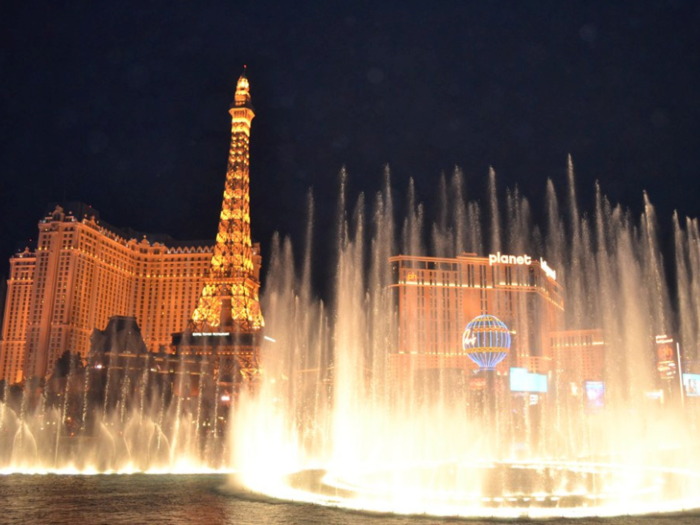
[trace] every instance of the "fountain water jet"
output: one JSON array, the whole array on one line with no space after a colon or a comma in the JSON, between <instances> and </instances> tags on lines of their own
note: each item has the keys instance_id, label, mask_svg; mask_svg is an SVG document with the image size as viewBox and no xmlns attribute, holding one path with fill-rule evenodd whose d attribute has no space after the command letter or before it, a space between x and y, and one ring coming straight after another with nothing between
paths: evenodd
<instances>
[{"instance_id":1,"label":"fountain water jet","mask_svg":"<svg viewBox=\"0 0 700 525\"><path fill-rule=\"evenodd\" d=\"M6 387L0 413L0 472L186 472L236 468L247 487L272 496L375 511L467 516L578 516L669 511L698 507L699 472L692 437L697 428L698 408L690 398L683 407L670 398L662 408L649 403L643 395L658 384L653 340L662 332L677 332L688 367L697 359L700 328L700 235L697 220L674 218L676 295L666 282L655 213L647 195L640 220L605 198L597 185L594 211L588 216L578 210L572 164L569 160L568 218L563 218L554 184L547 182L543 237L528 200L517 189L507 190L502 217L494 171L489 174L487 214L475 200L465 201L463 177L459 169L441 185L438 222L427 227L426 213L410 182L405 221L396 221L387 168L382 189L373 199L360 198L348 220L347 175L341 174L334 293L329 305L315 298L311 290L313 219L313 198L309 196L309 220L301 266L297 269L291 241L275 236L263 303L269 337L263 342L264 375L258 391L242 390L230 414L227 440L219 437L220 385L215 388L213 432L204 436L203 399L189 400L192 385L177 369L184 357L163 362L168 383L147 364L137 375L119 375L127 366L111 360L106 368L90 358L84 370L73 364L52 395L29 382L19 398ZM485 243L505 253L536 253L551 262L563 287L567 329L599 328L605 336L605 409L597 412L572 397L562 395L571 385L551 371L551 402L538 414L528 409L517 425L511 415L508 394L495 399L492 425L486 425L467 384L445 372L397 380L387 356L395 352L401 323L394 293L395 275L388 258L399 253L457 256L465 249L480 253ZM67 414L80 414L80 439L72 439ZM530 315L529 304L518 296L511 305L518 316ZM104 397L94 399L86 394L95 380L104 381Z\"/></svg>"},{"instance_id":2,"label":"fountain water jet","mask_svg":"<svg viewBox=\"0 0 700 525\"><path fill-rule=\"evenodd\" d=\"M561 216L554 184L547 182L544 237L536 224L528 201L516 189L507 191L505 220L501 217L495 171L489 170L487 227L483 228L479 203L461 201L461 172L454 173L450 200L446 195L446 180L438 185L440 208L435 224L424 229L426 218L411 181L400 236L395 230L389 182L375 198L369 215L361 195L350 220L347 216L347 174L341 173L335 285L331 312L312 299L307 278L297 278L290 241L275 239L263 304L274 343L266 342L262 351L267 376L259 392L241 400L229 438L238 479L251 490L277 497L370 511L482 517L602 516L674 511L700 507L700 469L691 444L699 407L679 404L679 390L668 383L664 407L651 405L644 394L658 387L654 336L680 328L681 343L693 349L700 314L690 306L697 301L686 288L678 291L679 302L671 307L653 207L645 194L643 214L637 223L623 207L611 205L596 186L595 210L591 216L579 212L572 164L568 159L568 221ZM398 237L403 239L398 253L424 254L430 246L436 256L457 256L464 247L481 249L481 231L488 231L493 252L538 254L555 265L564 292L565 329L600 329L605 336L605 409L597 412L564 393L571 385L552 370L550 400L537 417L528 410L521 430L515 429L506 396L495 400L494 424L486 426L470 404L470 396L444 374L423 380L397 381L390 368L387 355L395 351L400 319L392 287L396 282L388 262ZM684 232L676 220L677 276L682 286L700 281L699 241L691 226ZM522 317L532 314L525 298L517 298L513 307ZM314 370L310 381L306 362L312 354ZM311 266L307 249L303 268ZM430 243L425 242L423 231L431 232Z\"/></svg>"}]
</instances>

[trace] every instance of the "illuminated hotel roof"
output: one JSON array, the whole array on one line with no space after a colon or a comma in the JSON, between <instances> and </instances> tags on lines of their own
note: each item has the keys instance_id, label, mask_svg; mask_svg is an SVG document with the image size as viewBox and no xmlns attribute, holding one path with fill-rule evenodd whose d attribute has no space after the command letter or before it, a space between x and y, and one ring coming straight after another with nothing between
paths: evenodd
<instances>
[{"instance_id":1,"label":"illuminated hotel roof","mask_svg":"<svg viewBox=\"0 0 700 525\"><path fill-rule=\"evenodd\" d=\"M59 206L66 216L65 220L82 220L85 218L92 218L102 228L125 240L134 239L140 240L145 239L151 244L158 243L162 244L168 247L212 247L215 242L213 239L207 240L179 240L172 237L168 234L143 232L129 227L116 227L100 218L100 212L92 206L82 202L76 201L63 201L49 203L46 208L45 217L50 218ZM28 244L20 242L17 246L17 251L23 251Z\"/></svg>"}]
</instances>

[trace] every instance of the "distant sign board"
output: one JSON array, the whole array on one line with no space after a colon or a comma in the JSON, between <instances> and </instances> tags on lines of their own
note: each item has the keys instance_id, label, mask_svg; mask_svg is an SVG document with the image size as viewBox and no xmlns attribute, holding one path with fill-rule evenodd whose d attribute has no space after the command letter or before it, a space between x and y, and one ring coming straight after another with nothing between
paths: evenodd
<instances>
[{"instance_id":1,"label":"distant sign board","mask_svg":"<svg viewBox=\"0 0 700 525\"><path fill-rule=\"evenodd\" d=\"M587 408L591 411L596 411L604 407L604 402L605 384L601 381L586 381L584 384L584 389L586 394Z\"/></svg>"},{"instance_id":2,"label":"distant sign board","mask_svg":"<svg viewBox=\"0 0 700 525\"><path fill-rule=\"evenodd\" d=\"M666 335L656 335L657 359L657 368L662 379L672 379L677 376L677 369L675 347L674 340Z\"/></svg>"},{"instance_id":3,"label":"distant sign board","mask_svg":"<svg viewBox=\"0 0 700 525\"><path fill-rule=\"evenodd\" d=\"M683 373L683 383L685 391L686 396L691 397L700 397L700 374L693 374Z\"/></svg>"},{"instance_id":4,"label":"distant sign board","mask_svg":"<svg viewBox=\"0 0 700 525\"><path fill-rule=\"evenodd\" d=\"M509 376L511 392L547 393L548 389L547 376L542 374L530 373L526 368L511 368Z\"/></svg>"},{"instance_id":5,"label":"distant sign board","mask_svg":"<svg viewBox=\"0 0 700 525\"><path fill-rule=\"evenodd\" d=\"M663 402L664 397L664 393L663 389L659 389L661 390L654 390L645 392L645 397L650 400L658 401Z\"/></svg>"}]
</instances>

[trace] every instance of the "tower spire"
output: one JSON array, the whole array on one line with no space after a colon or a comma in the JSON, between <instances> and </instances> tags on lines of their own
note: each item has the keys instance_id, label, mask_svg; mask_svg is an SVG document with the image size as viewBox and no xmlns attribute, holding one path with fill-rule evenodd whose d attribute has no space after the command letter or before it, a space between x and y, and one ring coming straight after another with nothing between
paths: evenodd
<instances>
[{"instance_id":1,"label":"tower spire","mask_svg":"<svg viewBox=\"0 0 700 525\"><path fill-rule=\"evenodd\" d=\"M247 73L247 66L244 65L243 71L237 82L234 100L232 107L246 107L253 110L250 94L250 88L246 73Z\"/></svg>"},{"instance_id":2,"label":"tower spire","mask_svg":"<svg viewBox=\"0 0 700 525\"><path fill-rule=\"evenodd\" d=\"M245 69L238 80L233 103L229 109L232 119L231 141L224 194L217 236L210 268L197 306L192 316L192 322L196 331L233 331L245 333L254 332L265 326L258 299L259 283L254 275L252 245L250 228L249 185L249 142L251 123L255 115L251 101L249 84Z\"/></svg>"}]
</instances>

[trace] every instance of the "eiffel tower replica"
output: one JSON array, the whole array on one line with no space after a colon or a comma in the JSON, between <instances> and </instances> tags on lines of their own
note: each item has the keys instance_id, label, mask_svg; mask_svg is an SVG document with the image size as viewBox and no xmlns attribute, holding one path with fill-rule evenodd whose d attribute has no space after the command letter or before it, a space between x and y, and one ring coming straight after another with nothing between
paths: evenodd
<instances>
[{"instance_id":1,"label":"eiffel tower replica","mask_svg":"<svg viewBox=\"0 0 700 525\"><path fill-rule=\"evenodd\" d=\"M254 380L259 373L259 348L264 322L259 301L259 281L255 273L250 227L249 172L249 144L251 123L255 115L250 95L245 69L237 83L234 101L229 111L232 118L232 132L223 202L216 241L210 267L204 282L201 296L185 331L173 335L173 344L177 354L207 361L209 371L218 382L240 383Z\"/></svg>"}]
</instances>

